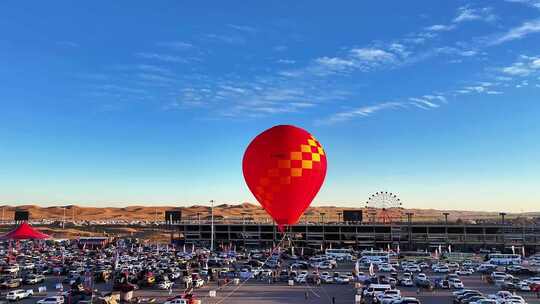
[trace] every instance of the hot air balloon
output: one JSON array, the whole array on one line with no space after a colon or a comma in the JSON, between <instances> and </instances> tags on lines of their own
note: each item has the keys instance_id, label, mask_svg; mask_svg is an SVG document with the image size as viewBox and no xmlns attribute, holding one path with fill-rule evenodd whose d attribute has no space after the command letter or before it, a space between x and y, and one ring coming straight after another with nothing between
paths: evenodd
<instances>
[{"instance_id":1,"label":"hot air balloon","mask_svg":"<svg viewBox=\"0 0 540 304\"><path fill-rule=\"evenodd\" d=\"M253 139L246 150L243 159L243 174L249 188L255 197L265 210L274 220L283 233L285 226L296 224L304 212L309 206L321 187L325 178L327 165L326 156L321 144L308 132L300 128L290 125L278 125L263 132Z\"/></svg>"}]
</instances>

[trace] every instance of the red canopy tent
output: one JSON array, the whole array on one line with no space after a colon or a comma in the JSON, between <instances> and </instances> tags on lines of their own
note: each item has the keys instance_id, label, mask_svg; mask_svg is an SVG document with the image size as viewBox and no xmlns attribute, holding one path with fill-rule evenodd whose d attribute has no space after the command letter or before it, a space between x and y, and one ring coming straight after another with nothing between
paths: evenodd
<instances>
[{"instance_id":1,"label":"red canopy tent","mask_svg":"<svg viewBox=\"0 0 540 304\"><path fill-rule=\"evenodd\" d=\"M23 222L15 229L0 236L0 239L19 240L29 239L40 240L52 238L50 236L39 231L31 226L27 222Z\"/></svg>"}]
</instances>

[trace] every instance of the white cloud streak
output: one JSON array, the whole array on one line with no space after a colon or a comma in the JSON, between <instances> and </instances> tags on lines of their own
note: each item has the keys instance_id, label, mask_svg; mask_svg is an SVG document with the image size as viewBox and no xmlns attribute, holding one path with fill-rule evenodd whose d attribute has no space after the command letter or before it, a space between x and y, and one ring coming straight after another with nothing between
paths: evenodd
<instances>
[{"instance_id":1,"label":"white cloud streak","mask_svg":"<svg viewBox=\"0 0 540 304\"><path fill-rule=\"evenodd\" d=\"M145 59L157 60L159 61L170 62L181 63L188 62L184 58L172 55L155 53L140 52L135 54L137 57Z\"/></svg>"},{"instance_id":2,"label":"white cloud streak","mask_svg":"<svg viewBox=\"0 0 540 304\"><path fill-rule=\"evenodd\" d=\"M490 42L491 45L496 45L515 40L521 39L531 34L540 32L540 18L535 20L525 22L521 25L513 28L504 33L497 38Z\"/></svg>"}]
</instances>

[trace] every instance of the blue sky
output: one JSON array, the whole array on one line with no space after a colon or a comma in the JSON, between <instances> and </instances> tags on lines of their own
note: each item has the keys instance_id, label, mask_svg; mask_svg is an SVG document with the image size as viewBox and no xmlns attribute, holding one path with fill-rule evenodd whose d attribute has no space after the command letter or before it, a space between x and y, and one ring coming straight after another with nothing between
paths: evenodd
<instances>
[{"instance_id":1,"label":"blue sky","mask_svg":"<svg viewBox=\"0 0 540 304\"><path fill-rule=\"evenodd\" d=\"M3 1L0 5L0 202L12 204L95 204L103 206L185 204L202 203L212 199L225 203L255 201L242 180L241 159L248 142L260 132L276 124L294 124L310 130L322 143L328 154L328 176L314 204L362 206L371 193L381 190L397 192L407 207L481 210L538 211L540 170L540 0L515 0L511 1L338 1L266 1L197 1L189 5L178 1L94 1L85 3L68 1L42 2Z\"/></svg>"}]
</instances>

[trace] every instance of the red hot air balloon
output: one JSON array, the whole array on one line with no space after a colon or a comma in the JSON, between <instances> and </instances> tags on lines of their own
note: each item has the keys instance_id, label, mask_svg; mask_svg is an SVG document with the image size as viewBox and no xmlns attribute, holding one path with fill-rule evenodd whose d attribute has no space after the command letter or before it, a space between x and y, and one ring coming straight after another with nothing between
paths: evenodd
<instances>
[{"instance_id":1,"label":"red hot air balloon","mask_svg":"<svg viewBox=\"0 0 540 304\"><path fill-rule=\"evenodd\" d=\"M289 125L278 125L261 133L250 143L245 152L243 160L243 173L248 187L262 206L278 225L279 229L283 231L285 225L295 225L303 213L309 206L321 187L325 178L327 166L326 155L321 145L313 136L303 129Z\"/></svg>"}]
</instances>

